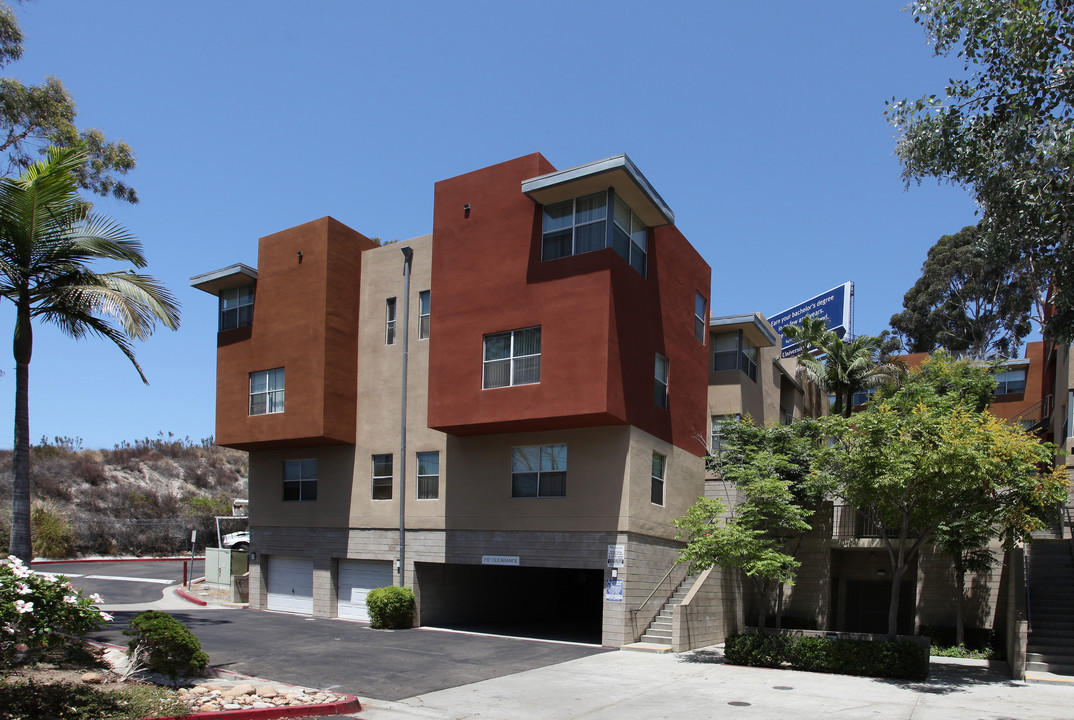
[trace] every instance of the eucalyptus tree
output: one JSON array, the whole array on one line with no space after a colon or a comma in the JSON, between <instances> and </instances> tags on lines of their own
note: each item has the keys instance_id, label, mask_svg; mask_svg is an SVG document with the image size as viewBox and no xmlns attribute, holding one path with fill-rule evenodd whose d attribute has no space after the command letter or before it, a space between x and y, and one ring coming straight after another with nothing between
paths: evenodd
<instances>
[{"instance_id":1,"label":"eucalyptus tree","mask_svg":"<svg viewBox=\"0 0 1074 720\"><path fill-rule=\"evenodd\" d=\"M891 100L885 113L899 133L896 149L907 183L933 178L966 187L980 207L981 243L1001 257L1013 257L1012 265L1037 297L1052 293L1046 333L1061 339L1074 340L1074 193L1074 94L1074 3L1064 0L915 0L909 7L914 21L922 27L936 55L957 57L962 65L962 74L949 80L945 87L928 89L917 99Z\"/></svg>"},{"instance_id":2,"label":"eucalyptus tree","mask_svg":"<svg viewBox=\"0 0 1074 720\"><path fill-rule=\"evenodd\" d=\"M30 514L29 368L33 347L34 321L49 323L76 340L92 335L111 340L132 363L144 382L148 382L135 358L131 340L144 340L154 332L158 322L173 330L179 326L179 308L173 296L153 278L131 270L97 271L90 266L97 261L114 261L142 268L147 264L140 244L124 227L96 212L79 195L79 172L88 158L84 148L49 149L46 160L31 164L18 178L0 178L0 296L10 301L15 311L13 350L16 365L15 436L14 445L11 553L28 563L31 559Z\"/></svg>"}]
</instances>

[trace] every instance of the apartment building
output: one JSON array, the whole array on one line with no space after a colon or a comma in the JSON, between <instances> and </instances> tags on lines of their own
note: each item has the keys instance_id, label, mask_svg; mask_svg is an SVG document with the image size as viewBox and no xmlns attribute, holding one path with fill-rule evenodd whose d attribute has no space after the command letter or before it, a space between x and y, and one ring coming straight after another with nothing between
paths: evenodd
<instances>
[{"instance_id":1,"label":"apartment building","mask_svg":"<svg viewBox=\"0 0 1074 720\"><path fill-rule=\"evenodd\" d=\"M432 234L383 246L327 216L259 239L257 268L235 265L191 278L192 285L219 298L216 440L250 453L251 606L331 617L366 618L364 595L372 588L402 582L416 591L419 624L467 627L509 625L516 631L577 637L614 647L634 641L657 610L636 610L672 567L680 547L672 523L702 494L710 415L707 406L710 267L677 229L669 206L625 154L559 172L538 153L435 183Z\"/></svg>"}]
</instances>

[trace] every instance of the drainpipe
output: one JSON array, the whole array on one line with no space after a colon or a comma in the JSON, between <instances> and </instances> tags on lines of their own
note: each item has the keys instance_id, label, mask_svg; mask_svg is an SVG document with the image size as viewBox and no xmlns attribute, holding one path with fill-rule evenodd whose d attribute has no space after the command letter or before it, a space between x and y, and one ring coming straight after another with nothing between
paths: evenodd
<instances>
[{"instance_id":1,"label":"drainpipe","mask_svg":"<svg viewBox=\"0 0 1074 720\"><path fill-rule=\"evenodd\" d=\"M399 498L399 552L398 585L403 588L405 573L405 517L406 471L407 391L408 360L410 280L413 252L411 246L401 247L404 258L403 273L404 277L402 343L401 417L400 432L400 475Z\"/></svg>"}]
</instances>

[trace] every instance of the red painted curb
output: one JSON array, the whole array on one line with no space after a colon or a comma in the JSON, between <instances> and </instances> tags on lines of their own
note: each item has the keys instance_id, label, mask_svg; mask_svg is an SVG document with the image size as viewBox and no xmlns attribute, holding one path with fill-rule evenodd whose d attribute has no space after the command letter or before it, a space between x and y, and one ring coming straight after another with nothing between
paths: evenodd
<instances>
[{"instance_id":1,"label":"red painted curb","mask_svg":"<svg viewBox=\"0 0 1074 720\"><path fill-rule=\"evenodd\" d=\"M360 712L362 708L359 699L355 696L343 693L334 693L345 696L349 699L333 703L317 705L288 706L269 708L255 708L239 710L228 710L212 712L195 712L187 715L147 718L142 720L270 720L276 718L287 718Z\"/></svg>"},{"instance_id":2,"label":"red painted curb","mask_svg":"<svg viewBox=\"0 0 1074 720\"><path fill-rule=\"evenodd\" d=\"M185 591L181 585L176 590L177 595L185 600L201 606L207 606L207 601L194 597ZM205 578L200 578L191 582L203 581Z\"/></svg>"},{"instance_id":3,"label":"red painted curb","mask_svg":"<svg viewBox=\"0 0 1074 720\"><path fill-rule=\"evenodd\" d=\"M82 563L104 563L127 562L171 562L190 561L190 556L185 557L171 557L123 558L103 558L81 559L59 559L37 560L32 561L31 565L61 564ZM204 560L204 556L195 556L194 560Z\"/></svg>"}]
</instances>

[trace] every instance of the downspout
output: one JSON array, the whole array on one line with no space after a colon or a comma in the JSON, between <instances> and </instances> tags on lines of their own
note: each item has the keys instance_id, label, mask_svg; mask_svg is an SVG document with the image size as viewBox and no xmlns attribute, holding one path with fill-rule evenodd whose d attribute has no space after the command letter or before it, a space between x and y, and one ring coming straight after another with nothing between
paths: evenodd
<instances>
[{"instance_id":1,"label":"downspout","mask_svg":"<svg viewBox=\"0 0 1074 720\"><path fill-rule=\"evenodd\" d=\"M400 587L404 587L405 569L405 519L406 473L407 387L408 360L410 280L413 252L410 246L400 248L405 258L403 272L404 277L402 343L401 419L400 430L400 471L399 502L399 554L398 583Z\"/></svg>"}]
</instances>

